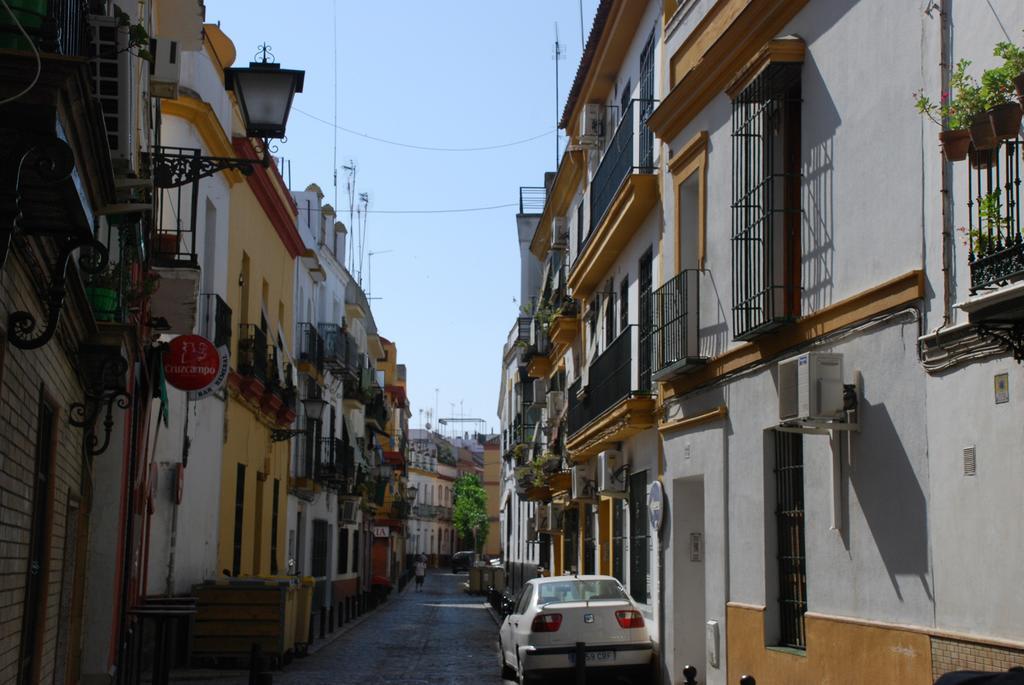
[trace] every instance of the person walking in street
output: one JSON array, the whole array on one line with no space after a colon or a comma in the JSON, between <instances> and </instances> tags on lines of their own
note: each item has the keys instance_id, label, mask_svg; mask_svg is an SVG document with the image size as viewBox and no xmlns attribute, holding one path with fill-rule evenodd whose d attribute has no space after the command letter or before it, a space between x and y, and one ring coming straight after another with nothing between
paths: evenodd
<instances>
[{"instance_id":1,"label":"person walking in street","mask_svg":"<svg viewBox=\"0 0 1024 685\"><path fill-rule=\"evenodd\" d=\"M414 565L415 581L415 587L417 592L421 591L425 576L426 570L426 561L424 556L420 555Z\"/></svg>"}]
</instances>

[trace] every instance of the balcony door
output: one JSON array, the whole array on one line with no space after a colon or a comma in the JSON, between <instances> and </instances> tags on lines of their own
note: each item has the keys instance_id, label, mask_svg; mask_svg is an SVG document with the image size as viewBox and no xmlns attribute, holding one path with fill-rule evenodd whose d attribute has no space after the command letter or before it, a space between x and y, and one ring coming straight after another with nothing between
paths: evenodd
<instances>
[{"instance_id":1,"label":"balcony door","mask_svg":"<svg viewBox=\"0 0 1024 685\"><path fill-rule=\"evenodd\" d=\"M653 314L652 277L653 255L652 249L648 248L641 259L639 265L638 289L639 293L639 325L638 376L637 390L642 393L649 393L651 388L653 330Z\"/></svg>"},{"instance_id":2,"label":"balcony door","mask_svg":"<svg viewBox=\"0 0 1024 685\"><path fill-rule=\"evenodd\" d=\"M640 153L639 164L641 168L653 170L653 132L647 127L645 123L653 111L655 100L655 75L654 71L655 59L655 32L653 29L641 54L639 89L640 109L639 115L640 127Z\"/></svg>"}]
</instances>

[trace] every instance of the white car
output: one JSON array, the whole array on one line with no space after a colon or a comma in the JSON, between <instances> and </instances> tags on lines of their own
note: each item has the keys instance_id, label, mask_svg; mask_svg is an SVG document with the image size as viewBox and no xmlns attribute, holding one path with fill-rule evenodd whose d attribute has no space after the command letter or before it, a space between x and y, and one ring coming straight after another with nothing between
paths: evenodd
<instances>
[{"instance_id":1,"label":"white car","mask_svg":"<svg viewBox=\"0 0 1024 685\"><path fill-rule=\"evenodd\" d=\"M577 643L583 642L586 668L602 671L634 671L642 676L641 682L649 682L652 645L643 617L618 580L611 576L583 575L531 579L525 584L511 606L504 609L506 615L500 627L499 638L503 678L525 682L539 676L562 675L558 682L570 682L576 662Z\"/></svg>"}]
</instances>

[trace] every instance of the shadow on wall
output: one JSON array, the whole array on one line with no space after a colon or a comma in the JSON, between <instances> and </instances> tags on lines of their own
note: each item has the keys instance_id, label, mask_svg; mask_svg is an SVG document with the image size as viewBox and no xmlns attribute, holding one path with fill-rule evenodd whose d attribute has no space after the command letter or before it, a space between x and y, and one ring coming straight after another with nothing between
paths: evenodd
<instances>
[{"instance_id":1,"label":"shadow on wall","mask_svg":"<svg viewBox=\"0 0 1024 685\"><path fill-rule=\"evenodd\" d=\"M927 501L918 476L885 405L867 403L862 396L861 403L864 431L852 438L853 453L849 468L850 481L897 596L903 602L904 596L900 586L900 576L913 576L918 579L929 599L933 599L929 576ZM844 530L848 530L848 504L844 501Z\"/></svg>"},{"instance_id":2,"label":"shadow on wall","mask_svg":"<svg viewBox=\"0 0 1024 685\"><path fill-rule=\"evenodd\" d=\"M835 243L834 146L835 134L842 121L814 60L812 52L808 52L803 68L802 85L805 103L810 101L815 105L812 113L805 112L802 129L803 134L802 187L802 211L801 250L803 254L801 272L802 299L801 308L804 313L814 312L833 303Z\"/></svg>"},{"instance_id":3,"label":"shadow on wall","mask_svg":"<svg viewBox=\"0 0 1024 685\"><path fill-rule=\"evenodd\" d=\"M729 318L723 304L723 298L712 271L708 269L703 272L703 279L702 288L709 286L714 293L714 298L716 305L714 313L714 322L709 325L702 325L698 332L699 348L700 357L711 359L725 353L728 347L730 339ZM707 320L703 315L701 321L702 324Z\"/></svg>"}]
</instances>

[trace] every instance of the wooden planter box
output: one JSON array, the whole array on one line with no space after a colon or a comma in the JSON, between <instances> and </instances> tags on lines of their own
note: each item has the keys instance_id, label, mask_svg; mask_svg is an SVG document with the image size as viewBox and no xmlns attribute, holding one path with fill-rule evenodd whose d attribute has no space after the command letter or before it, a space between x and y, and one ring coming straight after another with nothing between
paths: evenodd
<instances>
[{"instance_id":1,"label":"wooden planter box","mask_svg":"<svg viewBox=\"0 0 1024 685\"><path fill-rule=\"evenodd\" d=\"M285 655L294 651L297 621L309 621L308 608L305 618L298 616L298 585L295 579L233 579L228 581L208 582L193 587L193 594L197 599L197 612L193 618L191 656L194 664L212 660L232 659L247 665L253 643L259 644L264 656L271 659L277 667L284 663Z\"/></svg>"}]
</instances>

